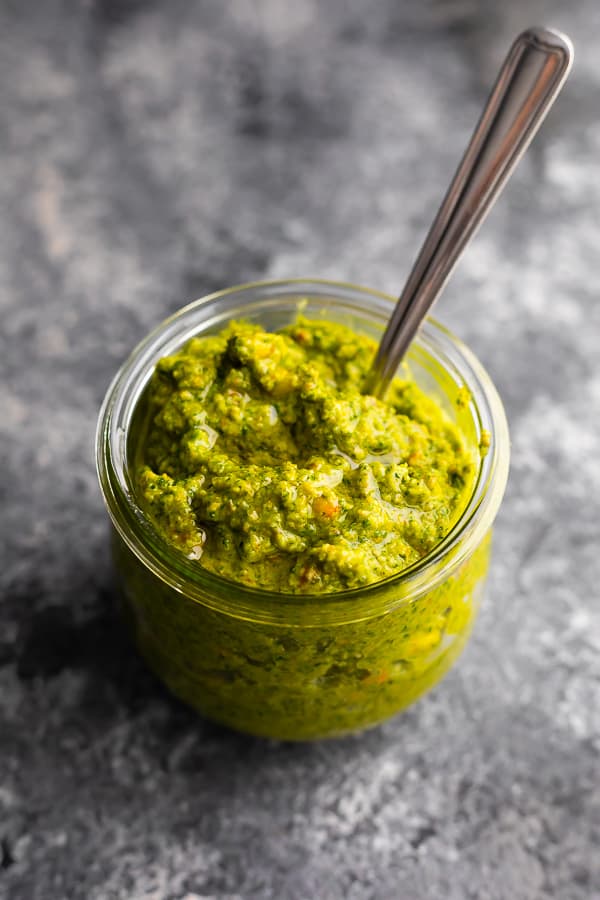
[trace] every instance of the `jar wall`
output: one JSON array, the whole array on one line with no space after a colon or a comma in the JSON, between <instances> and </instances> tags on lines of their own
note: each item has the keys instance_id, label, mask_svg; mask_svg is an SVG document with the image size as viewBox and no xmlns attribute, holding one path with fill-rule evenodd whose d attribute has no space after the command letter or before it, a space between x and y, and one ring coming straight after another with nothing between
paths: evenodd
<instances>
[{"instance_id":1,"label":"jar wall","mask_svg":"<svg viewBox=\"0 0 600 900\"><path fill-rule=\"evenodd\" d=\"M178 698L212 719L230 727L259 736L289 740L303 740L335 736L373 726L402 710L436 684L446 673L464 647L479 607L489 563L490 532L467 560L436 588L383 614L352 622L305 626L255 622L209 608L175 590L146 568L115 532L113 542L114 559L122 591L125 616L138 649L152 669Z\"/></svg>"}]
</instances>

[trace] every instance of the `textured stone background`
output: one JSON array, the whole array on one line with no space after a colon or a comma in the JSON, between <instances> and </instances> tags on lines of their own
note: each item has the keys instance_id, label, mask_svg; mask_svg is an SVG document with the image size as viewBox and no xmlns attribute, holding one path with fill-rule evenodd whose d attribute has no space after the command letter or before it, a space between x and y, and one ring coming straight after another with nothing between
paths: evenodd
<instances>
[{"instance_id":1,"label":"textured stone background","mask_svg":"<svg viewBox=\"0 0 600 900\"><path fill-rule=\"evenodd\" d=\"M0 896L18 900L180 900L258 898L318 900L587 900L600 897L600 302L600 9L596 1L436 0L404 4L397 0L250 0L191 2L4 0L0 13L1 393ZM572 34L579 54L573 76L539 138L449 285L436 313L472 346L490 370L506 402L513 438L512 480L499 518L489 598L465 657L441 687L406 714L366 736L317 745L281 746L243 738L201 721L167 696L129 649L112 611L106 523L93 469L92 442L97 410L110 377L134 343L166 314L208 290L258 277L318 274L397 292L469 134L498 64L515 32L532 23L555 24Z\"/></svg>"}]
</instances>

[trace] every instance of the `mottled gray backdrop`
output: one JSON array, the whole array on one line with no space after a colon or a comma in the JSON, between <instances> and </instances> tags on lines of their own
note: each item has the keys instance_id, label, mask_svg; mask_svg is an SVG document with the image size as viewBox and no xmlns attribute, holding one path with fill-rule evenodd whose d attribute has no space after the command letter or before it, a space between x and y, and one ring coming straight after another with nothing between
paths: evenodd
<instances>
[{"instance_id":1,"label":"mottled gray backdrop","mask_svg":"<svg viewBox=\"0 0 600 900\"><path fill-rule=\"evenodd\" d=\"M281 900L586 900L600 898L600 206L600 8L596 0L428 0L286 0L153 0L3 0L0 13L0 259L1 349L0 896L16 900L194 900L262 898ZM486 363L506 401L513 441L512 474L498 526L488 601L464 658L442 685L407 714L365 736L315 745L284 746L247 739L201 721L167 695L129 649L114 614L105 519L91 459L96 414L109 379L135 342L176 307L215 288L260 277L312 275L350 280L397 292L464 145L495 71L515 32L530 24L556 24L572 34L578 51L574 74L539 138L458 270L436 311Z\"/></svg>"}]
</instances>

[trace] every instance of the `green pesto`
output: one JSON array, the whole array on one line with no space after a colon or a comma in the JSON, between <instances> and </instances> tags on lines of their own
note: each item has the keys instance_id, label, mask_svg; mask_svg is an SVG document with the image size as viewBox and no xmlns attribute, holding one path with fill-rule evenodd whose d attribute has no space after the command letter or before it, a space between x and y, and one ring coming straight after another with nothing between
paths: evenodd
<instances>
[{"instance_id":1,"label":"green pesto","mask_svg":"<svg viewBox=\"0 0 600 900\"><path fill-rule=\"evenodd\" d=\"M139 502L173 549L173 571L177 575L181 551L197 565L230 579L217 590L198 578L195 596L168 585L145 566L115 532L114 554L123 589L125 614L143 655L173 693L215 721L255 735L292 740L329 737L375 725L407 706L442 678L464 646L476 612L488 565L489 539L485 539L436 586L406 603L394 579L385 586L385 602L371 610L369 585L402 570L430 552L458 518L472 488L480 448L468 443L435 403L409 381L395 381L384 403L360 392L374 352L373 342L334 323L299 320L276 335L248 323L232 323L220 334L192 339L182 350L158 363L130 437L132 467ZM327 617L333 591L358 587L353 599L341 601L339 618ZM269 589L254 616L242 594L244 585ZM455 398L458 407L469 403L466 392ZM238 597L246 608L236 610Z\"/></svg>"},{"instance_id":2,"label":"green pesto","mask_svg":"<svg viewBox=\"0 0 600 900\"><path fill-rule=\"evenodd\" d=\"M115 532L114 557L123 588L124 614L135 640L147 663L177 697L212 719L237 730L264 737L288 740L305 740L337 736L376 725L410 705L443 677L464 648L478 609L487 571L490 543L488 534L468 559L441 584L408 603L401 603L387 612L368 615L367 595L363 618L337 623L323 622L321 598L306 597L306 611L302 623L254 621L197 601L161 581L133 554Z\"/></svg>"},{"instance_id":3,"label":"green pesto","mask_svg":"<svg viewBox=\"0 0 600 900\"><path fill-rule=\"evenodd\" d=\"M388 577L420 560L446 535L466 504L476 465L457 428L411 381L395 380L384 402L361 392L375 349L373 341L333 322L299 320L276 334L252 323L232 322L220 334L194 338L180 351L159 361L148 390L148 423L137 459L136 484L139 501L166 540L200 565L235 582L283 593L325 593L361 587Z\"/></svg>"}]
</instances>

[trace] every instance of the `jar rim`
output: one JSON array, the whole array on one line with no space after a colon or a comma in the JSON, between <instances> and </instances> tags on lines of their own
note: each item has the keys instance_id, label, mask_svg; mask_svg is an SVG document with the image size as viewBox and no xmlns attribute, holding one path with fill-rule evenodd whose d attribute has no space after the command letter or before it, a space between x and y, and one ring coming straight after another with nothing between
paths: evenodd
<instances>
[{"instance_id":1,"label":"jar rim","mask_svg":"<svg viewBox=\"0 0 600 900\"><path fill-rule=\"evenodd\" d=\"M335 303L384 325L396 301L391 295L365 287L331 280L298 278L252 282L231 287L192 301L158 324L134 349L109 384L99 415L96 436L96 466L104 501L117 532L137 558L166 584L188 597L222 612L256 621L294 621L294 613L318 603L327 621L368 618L413 600L440 584L472 553L491 526L500 505L508 477L509 455L508 427L502 402L487 372L470 349L447 328L428 316L414 342L446 369L455 372L468 389L477 427L490 433L489 449L482 458L469 501L448 534L425 556L400 572L368 585L336 592L305 594L275 592L234 582L189 560L162 537L141 508L127 479L128 431L135 410L158 359L185 343L202 326L202 330L244 312L224 313L223 304L239 297L244 310L310 296ZM252 304L243 301L248 294L257 295ZM196 318L206 312L207 317L196 323Z\"/></svg>"}]
</instances>

